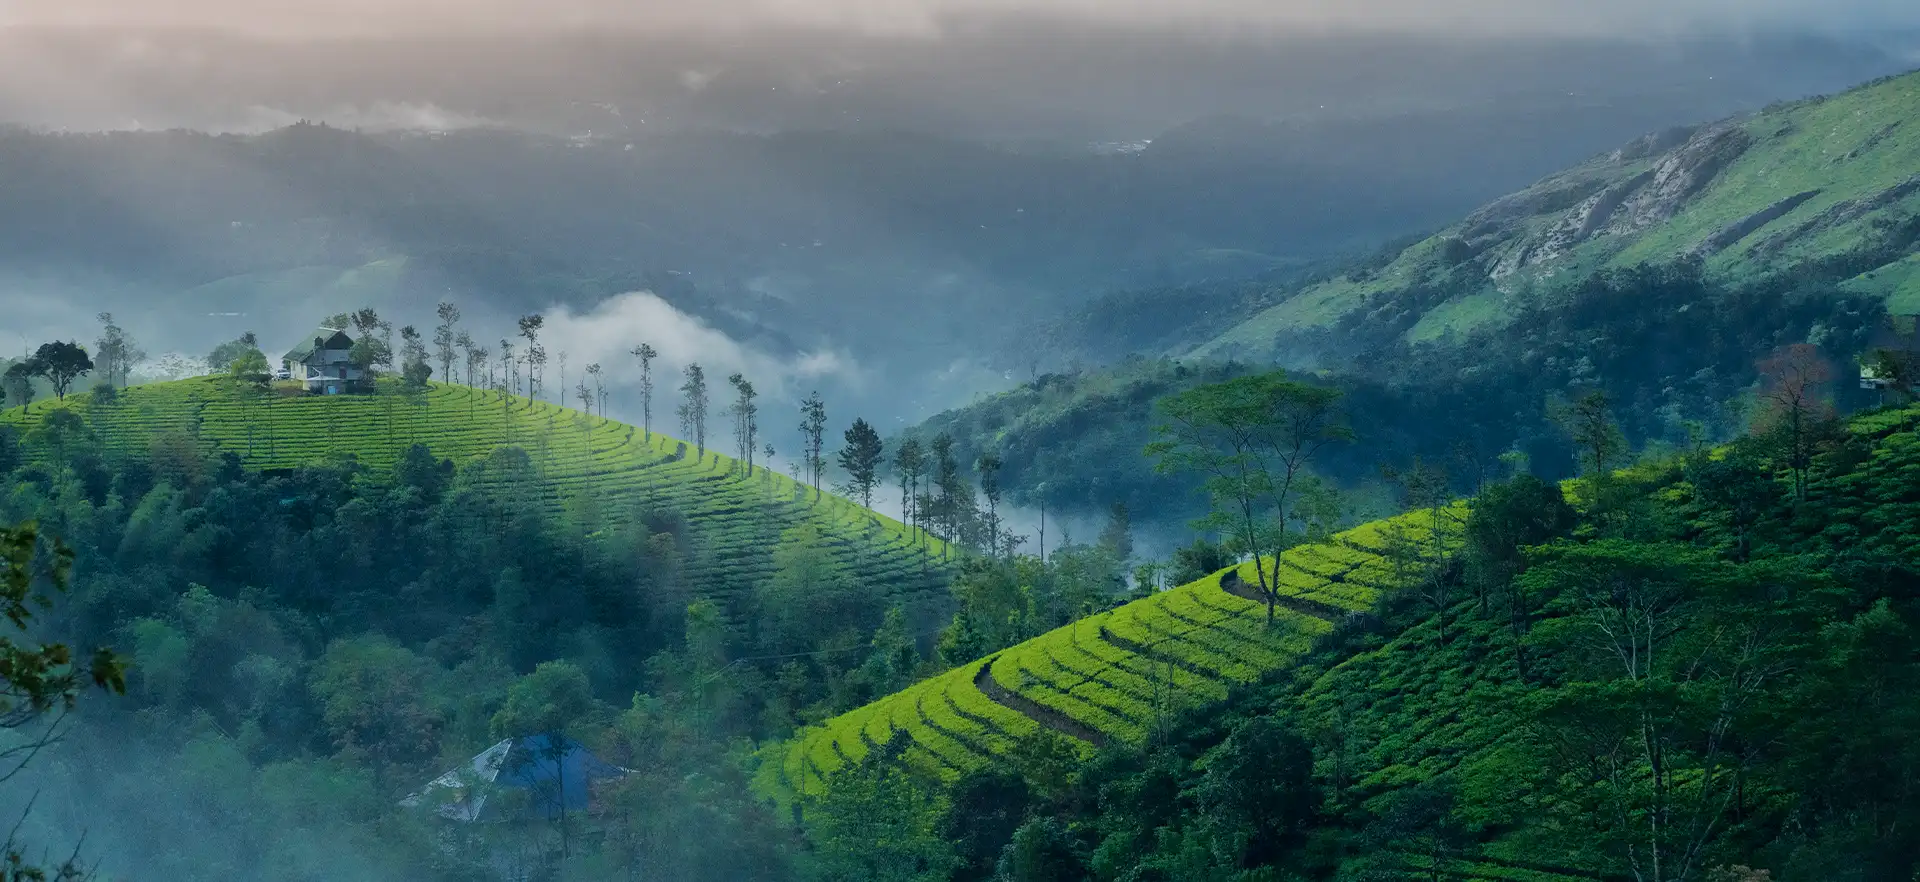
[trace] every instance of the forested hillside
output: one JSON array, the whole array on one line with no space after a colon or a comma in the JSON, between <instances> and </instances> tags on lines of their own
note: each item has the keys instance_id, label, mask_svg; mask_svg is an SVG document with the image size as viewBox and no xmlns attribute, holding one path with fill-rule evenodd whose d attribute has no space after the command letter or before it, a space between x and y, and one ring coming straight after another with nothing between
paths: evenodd
<instances>
[{"instance_id":1,"label":"forested hillside","mask_svg":"<svg viewBox=\"0 0 1920 882\"><path fill-rule=\"evenodd\" d=\"M1920 105L1920 72L1879 81L1835 96L1779 105L1753 115L1656 133L1498 200L1376 266L1359 267L1305 288L1192 351L1196 355L1274 356L1283 362L1337 364L1370 346L1390 341L1468 347L1540 310L1553 308L1588 278L1650 264L1692 263L1708 284L1733 289L1778 286L1803 294L1862 295L1898 314L1920 312L1911 259L1920 241L1913 219L1920 210L1920 135L1910 123Z\"/></svg>"},{"instance_id":2,"label":"forested hillside","mask_svg":"<svg viewBox=\"0 0 1920 882\"><path fill-rule=\"evenodd\" d=\"M224 376L118 389L109 377L95 389L0 412L0 523L30 525L25 555L8 566L58 580L56 548L71 552L70 590L54 600L44 628L83 646L112 646L128 669L126 699L89 700L66 737L7 797L60 791L62 799L8 803L37 843L77 843L109 878L475 878L514 852L523 866L646 867L684 879L787 878L789 836L754 801L729 746L737 738L773 738L901 687L918 675L919 651L953 606L945 588L959 556L938 538L766 469L649 431L515 395L383 378L373 395L308 396ZM609 761L635 771L592 812L559 825L475 833L459 849L396 801L501 738L563 732L587 741ZM662 841L657 830L716 823L733 832L721 839ZM96 831L97 818L145 818Z\"/></svg>"},{"instance_id":3,"label":"forested hillside","mask_svg":"<svg viewBox=\"0 0 1920 882\"><path fill-rule=\"evenodd\" d=\"M768 760L761 787L792 785L834 878L1060 880L1714 880L1907 880L1920 870L1920 849L1905 831L1920 815L1913 779L1920 667L1913 650L1920 576L1913 568L1920 409L1883 409L1841 425L1819 416L1818 393L1800 399L1806 421L1620 468L1611 416L1595 410L1574 439L1585 450L1583 475L1561 487L1525 475L1497 482L1400 541L1379 524L1285 552L1277 570L1298 608L1265 627L1257 605L1230 598L1252 568L1248 563L1021 644L829 723Z\"/></svg>"},{"instance_id":4,"label":"forested hillside","mask_svg":"<svg viewBox=\"0 0 1920 882\"><path fill-rule=\"evenodd\" d=\"M1880 348L1920 352L1911 315L1920 311L1907 269L1920 256L1920 136L1909 120L1920 108L1920 72L1735 119L1653 135L1490 204L1440 233L1339 267L1306 267L1307 278L1139 290L1109 298L1097 322L1063 317L1058 349L1032 345L1027 331L1009 334L1036 354L1036 371L1018 387L934 417L907 434L953 436L958 446L1013 462L1004 479L1010 500L1067 512L1097 512L1119 500L1177 525L1196 511L1191 482L1151 473L1140 459L1111 454L1143 444L1153 423L1152 397L1230 374L1281 366L1348 392L1362 443L1325 463L1327 475L1355 491L1366 487L1382 464L1404 466L1414 457L1454 461L1457 475L1485 475L1502 455L1526 458L1542 476L1568 475L1573 460L1549 416L1555 402L1598 387L1619 403L1622 429L1635 445L1680 446L1697 437L1727 440L1747 429L1764 362L1785 346L1806 342L1821 348L1834 372L1851 373ZM1842 387L1837 402L1845 410L1876 403L1876 394ZM1128 357L1134 343L1149 355Z\"/></svg>"},{"instance_id":5,"label":"forested hillside","mask_svg":"<svg viewBox=\"0 0 1920 882\"><path fill-rule=\"evenodd\" d=\"M1369 524L1287 550L1277 560L1271 610L1252 562L1086 617L826 723L797 737L783 755L770 756L762 787L781 801L824 793L834 773L858 764L871 752L890 745L911 768L930 779L951 782L987 768L1019 750L1020 741L1050 732L1084 758L1106 743L1138 744L1164 734L1181 713L1224 700L1233 689L1253 683L1288 665L1350 614L1372 608L1384 592L1399 588L1425 557L1445 549L1444 536L1462 512L1444 507Z\"/></svg>"},{"instance_id":6,"label":"forested hillside","mask_svg":"<svg viewBox=\"0 0 1920 882\"><path fill-rule=\"evenodd\" d=\"M672 522L683 561L676 565L690 595L731 602L773 573L775 562L765 550L790 535L810 534L831 554L833 576L900 604L921 627L944 616L946 572L952 558L941 540L759 465L750 474L743 461L655 432L530 398L451 384L433 384L411 391L398 382L366 396L295 396L212 377L88 394L71 402L44 401L0 413L0 425L11 424L52 444L92 447L96 462L164 450L216 460L231 456L239 468L270 473L345 463L378 473L421 464L416 444L434 467L470 475L475 488L504 494L541 516L566 521L583 537L622 535Z\"/></svg>"}]
</instances>

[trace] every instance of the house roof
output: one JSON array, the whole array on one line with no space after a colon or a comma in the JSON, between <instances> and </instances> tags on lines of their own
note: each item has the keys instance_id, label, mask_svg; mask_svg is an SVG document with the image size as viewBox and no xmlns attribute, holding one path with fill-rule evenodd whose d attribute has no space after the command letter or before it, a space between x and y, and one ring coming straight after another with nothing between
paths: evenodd
<instances>
[{"instance_id":1,"label":"house roof","mask_svg":"<svg viewBox=\"0 0 1920 882\"><path fill-rule=\"evenodd\" d=\"M473 758L469 763L443 774L400 803L408 807L427 807L442 817L463 823L519 818L554 819L569 811L587 809L593 781L621 777L629 771L598 759L582 745L564 736L548 734L502 740ZM521 799L497 800L489 799L506 791L520 792Z\"/></svg>"},{"instance_id":2,"label":"house roof","mask_svg":"<svg viewBox=\"0 0 1920 882\"><path fill-rule=\"evenodd\" d=\"M342 330L324 327L316 329L300 343L286 353L285 358L288 362L303 362L317 350L325 349L338 350L351 349L354 340Z\"/></svg>"}]
</instances>

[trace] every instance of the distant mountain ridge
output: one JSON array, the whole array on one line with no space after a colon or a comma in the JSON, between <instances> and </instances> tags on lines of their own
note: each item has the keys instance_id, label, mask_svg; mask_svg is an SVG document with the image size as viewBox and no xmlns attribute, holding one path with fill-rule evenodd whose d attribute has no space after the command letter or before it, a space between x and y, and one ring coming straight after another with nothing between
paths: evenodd
<instances>
[{"instance_id":1,"label":"distant mountain ridge","mask_svg":"<svg viewBox=\"0 0 1920 882\"><path fill-rule=\"evenodd\" d=\"M158 325L179 314L248 311L249 301L315 296L340 308L457 295L513 312L592 301L649 287L731 335L857 341L860 356L920 357L933 366L974 357L1011 322L1087 302L1094 293L1244 277L1431 227L1489 197L1629 133L1685 117L1695 105L1653 93L1640 102L1540 97L1367 117L1339 105L1281 120L1213 115L1157 134L1138 152L1020 151L948 135L856 128L760 133L686 128L661 132L609 130L574 139L483 127L438 133L370 132L303 123L250 137L176 131L75 135L0 128L0 274L66 280L118 314L166 304L145 318ZM907 332L932 319L944 332L930 339Z\"/></svg>"},{"instance_id":2,"label":"distant mountain ridge","mask_svg":"<svg viewBox=\"0 0 1920 882\"><path fill-rule=\"evenodd\" d=\"M1379 267L1353 270L1308 286L1191 350L1196 356L1274 357L1284 362L1313 363L1311 337L1335 353L1344 345L1324 332L1362 324L1379 341L1384 321L1407 343L1458 341L1475 330L1499 327L1518 310L1597 272L1650 263L1699 262L1707 278L1730 284L1751 284L1798 273L1834 279L1840 292L1881 296L1892 313L1920 312L1920 132L1920 72L1877 81L1835 96L1783 104L1747 116L1653 133L1486 205L1435 235L1408 246Z\"/></svg>"}]
</instances>

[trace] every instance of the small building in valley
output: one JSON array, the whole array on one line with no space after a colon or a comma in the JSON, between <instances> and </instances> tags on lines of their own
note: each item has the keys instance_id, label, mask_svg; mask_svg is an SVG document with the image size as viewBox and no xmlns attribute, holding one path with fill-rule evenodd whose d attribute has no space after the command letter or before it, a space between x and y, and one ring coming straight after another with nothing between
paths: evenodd
<instances>
[{"instance_id":1,"label":"small building in valley","mask_svg":"<svg viewBox=\"0 0 1920 882\"><path fill-rule=\"evenodd\" d=\"M438 777L400 803L403 807L428 809L442 818L460 823L561 820L572 812L593 815L600 806L599 793L603 783L623 777L630 771L602 761L578 742L557 733L504 739L476 756L469 762Z\"/></svg>"},{"instance_id":2,"label":"small building in valley","mask_svg":"<svg viewBox=\"0 0 1920 882\"><path fill-rule=\"evenodd\" d=\"M363 391L368 381L367 373L352 363L351 352L355 341L342 330L323 327L318 329L306 340L288 352L283 359L282 366L288 370L292 379L300 381L309 393L329 395Z\"/></svg>"}]
</instances>

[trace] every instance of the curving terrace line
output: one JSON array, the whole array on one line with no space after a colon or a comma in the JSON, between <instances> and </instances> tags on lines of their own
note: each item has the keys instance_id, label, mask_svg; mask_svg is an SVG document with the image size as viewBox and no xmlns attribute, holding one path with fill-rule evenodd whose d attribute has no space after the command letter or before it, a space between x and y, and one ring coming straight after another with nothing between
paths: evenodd
<instances>
[{"instance_id":1,"label":"curving terrace line","mask_svg":"<svg viewBox=\"0 0 1920 882\"><path fill-rule=\"evenodd\" d=\"M980 666L974 678L974 685L992 701L1031 719L1040 725L1098 747L1106 746L1109 739L1105 734L1058 711L1040 704L999 684L990 673L997 655Z\"/></svg>"},{"instance_id":2,"label":"curving terrace line","mask_svg":"<svg viewBox=\"0 0 1920 882\"><path fill-rule=\"evenodd\" d=\"M1331 623L1336 623L1351 615L1356 611L1331 604L1283 594L1274 599L1275 606ZM1239 575L1237 570L1229 570L1220 579L1221 588L1234 596L1265 605L1268 599L1257 586L1245 582Z\"/></svg>"}]
</instances>

